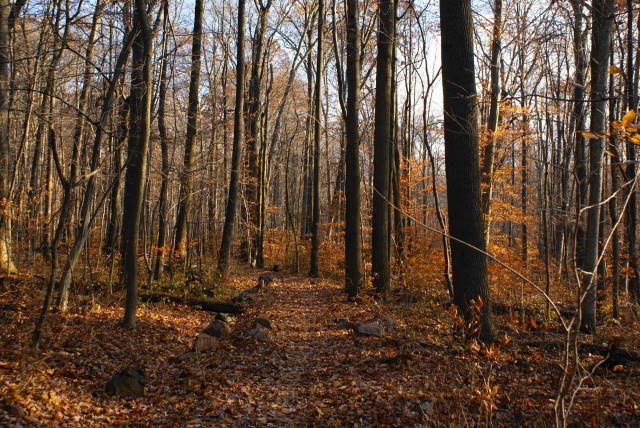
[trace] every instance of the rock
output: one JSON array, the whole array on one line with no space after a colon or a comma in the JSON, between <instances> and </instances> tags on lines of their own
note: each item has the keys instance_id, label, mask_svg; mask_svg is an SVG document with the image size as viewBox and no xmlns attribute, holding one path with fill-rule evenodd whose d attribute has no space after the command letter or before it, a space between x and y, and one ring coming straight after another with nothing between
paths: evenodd
<instances>
[{"instance_id":1,"label":"rock","mask_svg":"<svg viewBox=\"0 0 640 428\"><path fill-rule=\"evenodd\" d=\"M336 327L339 329L343 330L347 330L354 329L355 327L354 323L353 323L346 319L338 319L336 322Z\"/></svg>"},{"instance_id":2,"label":"rock","mask_svg":"<svg viewBox=\"0 0 640 428\"><path fill-rule=\"evenodd\" d=\"M259 275L256 288L260 288L264 286L265 287L269 285L273 282L273 277L270 273L267 273Z\"/></svg>"},{"instance_id":3,"label":"rock","mask_svg":"<svg viewBox=\"0 0 640 428\"><path fill-rule=\"evenodd\" d=\"M194 344L194 350L197 352L205 352L209 351L215 347L216 339L208 334L204 333L200 333L196 338Z\"/></svg>"},{"instance_id":4,"label":"rock","mask_svg":"<svg viewBox=\"0 0 640 428\"><path fill-rule=\"evenodd\" d=\"M168 358L168 361L173 364L181 363L192 359L196 356L196 352L192 351L187 351L177 355L173 355Z\"/></svg>"},{"instance_id":5,"label":"rock","mask_svg":"<svg viewBox=\"0 0 640 428\"><path fill-rule=\"evenodd\" d=\"M227 314L223 313L219 313L215 315L215 320L219 320L229 324L231 320L231 317Z\"/></svg>"},{"instance_id":6,"label":"rock","mask_svg":"<svg viewBox=\"0 0 640 428\"><path fill-rule=\"evenodd\" d=\"M425 401L421 403L418 406L421 412L426 415L431 416L433 413L433 403L429 401Z\"/></svg>"},{"instance_id":7,"label":"rock","mask_svg":"<svg viewBox=\"0 0 640 428\"><path fill-rule=\"evenodd\" d=\"M378 324L374 323L364 323L362 324L356 324L354 327L354 332L359 336L363 336L384 337L384 328Z\"/></svg>"},{"instance_id":8,"label":"rock","mask_svg":"<svg viewBox=\"0 0 640 428\"><path fill-rule=\"evenodd\" d=\"M267 318L260 317L256 319L254 323L255 327L262 327L268 329L272 329L272 326L270 322Z\"/></svg>"},{"instance_id":9,"label":"rock","mask_svg":"<svg viewBox=\"0 0 640 428\"><path fill-rule=\"evenodd\" d=\"M15 405L9 404L5 404L0 407L0 409L1 409L8 414L13 417L22 419L26 417L26 413L25 412L22 408Z\"/></svg>"},{"instance_id":10,"label":"rock","mask_svg":"<svg viewBox=\"0 0 640 428\"><path fill-rule=\"evenodd\" d=\"M216 319L206 327L203 331L203 333L216 338L220 338L228 335L231 333L231 329L228 324L224 321Z\"/></svg>"},{"instance_id":11,"label":"rock","mask_svg":"<svg viewBox=\"0 0 640 428\"><path fill-rule=\"evenodd\" d=\"M377 324L387 329L395 329L396 327L396 322L390 318L385 317L381 316L377 316L366 323L370 323Z\"/></svg>"},{"instance_id":12,"label":"rock","mask_svg":"<svg viewBox=\"0 0 640 428\"><path fill-rule=\"evenodd\" d=\"M106 384L106 393L110 395L114 395L122 397L140 397L144 396L144 387L146 383L146 378L143 369L139 368L127 368L114 375Z\"/></svg>"},{"instance_id":13,"label":"rock","mask_svg":"<svg viewBox=\"0 0 640 428\"><path fill-rule=\"evenodd\" d=\"M248 334L248 337L259 341L263 341L267 340L268 336L268 331L263 328L259 326L256 326L256 327L248 331L247 336Z\"/></svg>"}]
</instances>

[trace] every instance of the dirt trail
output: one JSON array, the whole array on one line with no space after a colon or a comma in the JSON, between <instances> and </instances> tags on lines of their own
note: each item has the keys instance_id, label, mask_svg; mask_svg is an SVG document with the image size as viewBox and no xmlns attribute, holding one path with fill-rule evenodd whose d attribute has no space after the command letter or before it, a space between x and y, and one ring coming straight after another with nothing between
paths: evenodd
<instances>
[{"instance_id":1,"label":"dirt trail","mask_svg":"<svg viewBox=\"0 0 640 428\"><path fill-rule=\"evenodd\" d=\"M251 414L236 422L291 423L306 424L314 420L357 421L366 411L357 401L384 399L379 394L384 388L375 372L363 365L362 345L366 342L374 348L385 345L385 339L356 339L350 331L338 328L337 321L346 312L355 320L367 316L365 310L345 302L345 296L336 285L322 281L312 283L308 278L287 277L278 281L261 295L256 303L239 321L236 329L248 329L255 316L264 316L271 320L274 328L266 342L246 343L230 351L220 369L230 374L230 385L222 387L218 392L230 400L227 411L233 413L235 406L242 411L250 410Z\"/></svg>"}]
</instances>

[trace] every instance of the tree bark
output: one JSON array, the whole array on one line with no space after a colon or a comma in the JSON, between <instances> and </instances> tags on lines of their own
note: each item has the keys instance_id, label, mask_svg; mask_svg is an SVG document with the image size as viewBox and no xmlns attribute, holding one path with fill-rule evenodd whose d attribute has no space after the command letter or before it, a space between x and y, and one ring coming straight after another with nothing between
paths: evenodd
<instances>
[{"instance_id":1,"label":"tree bark","mask_svg":"<svg viewBox=\"0 0 640 428\"><path fill-rule=\"evenodd\" d=\"M608 91L607 84L609 53L611 42L614 5L614 0L595 0L592 5L592 46L590 62L591 68L591 88L590 92L591 108L590 114L591 118L589 146L589 194L585 240L585 261L583 281L581 292L584 296L581 307L581 331L595 333L596 329L597 277L600 217L601 210L600 206L603 174L602 165L606 128L606 115Z\"/></svg>"},{"instance_id":2,"label":"tree bark","mask_svg":"<svg viewBox=\"0 0 640 428\"><path fill-rule=\"evenodd\" d=\"M258 13L258 23L254 39L250 78L248 86L247 114L246 123L246 144L247 148L246 159L248 179L245 190L245 195L248 206L247 212L248 242L243 242L243 255L250 264L256 263L260 268L262 263L257 260L257 256L262 250L258 248L261 241L259 236L261 219L260 210L260 192L259 185L261 172L258 149L258 139L260 132L260 118L262 113L261 96L263 58L265 49L264 44L268 18L272 0L267 0L266 4L260 2Z\"/></svg>"},{"instance_id":3,"label":"tree bark","mask_svg":"<svg viewBox=\"0 0 640 428\"><path fill-rule=\"evenodd\" d=\"M13 263L10 252L11 247L10 238L10 223L11 212L9 207L5 205L7 200L9 188L10 151L9 136L9 110L8 106L9 94L8 84L9 80L11 55L10 46L10 35L11 27L9 23L10 15L13 11L9 0L0 0L0 201L4 201L0 214L0 270L9 273L15 272L16 268Z\"/></svg>"},{"instance_id":4,"label":"tree bark","mask_svg":"<svg viewBox=\"0 0 640 428\"><path fill-rule=\"evenodd\" d=\"M134 12L135 22L134 26L136 34L133 42L130 102L130 132L127 150L127 163L124 194L123 229L122 238L123 257L122 266L126 287L126 299L123 323L126 328L136 328L136 315L138 283L138 244L144 192L146 177L146 166L148 146L150 131L150 122L152 83L151 63L152 57L152 34L147 15L145 0L135 0Z\"/></svg>"},{"instance_id":5,"label":"tree bark","mask_svg":"<svg viewBox=\"0 0 640 428\"><path fill-rule=\"evenodd\" d=\"M191 70L190 74L189 95L187 119L187 128L184 157L184 162L181 180L180 192L176 222L176 230L173 253L184 259L187 255L188 219L192 196L191 185L193 170L193 152L198 128L200 79L202 39L202 25L204 6L204 0L195 0L194 25L192 35Z\"/></svg>"},{"instance_id":6,"label":"tree bark","mask_svg":"<svg viewBox=\"0 0 640 428\"><path fill-rule=\"evenodd\" d=\"M377 40L378 50L376 66L376 88L374 138L374 157L372 237L372 281L377 292L386 295L390 290L390 237L389 214L390 162L392 134L391 121L391 112L393 101L391 97L392 81L393 41L391 36L394 32L393 28L395 21L393 0L380 0L378 9L379 23Z\"/></svg>"},{"instance_id":7,"label":"tree bark","mask_svg":"<svg viewBox=\"0 0 640 428\"><path fill-rule=\"evenodd\" d=\"M319 239L320 207L320 151L321 129L322 72L323 64L323 37L325 13L324 10L324 0L318 0L318 14L316 72L316 76L314 93L314 133L312 178L313 176L312 201L311 238L311 247L309 276L314 277L318 277Z\"/></svg>"},{"instance_id":8,"label":"tree bark","mask_svg":"<svg viewBox=\"0 0 640 428\"><path fill-rule=\"evenodd\" d=\"M345 199L345 289L349 296L356 297L363 284L363 274L360 206L361 202L360 179L360 165L359 152L360 148L359 133L360 77L360 46L359 9L357 0L347 0L347 13L346 17L347 33L347 62L346 66L347 76L346 129L345 160Z\"/></svg>"},{"instance_id":9,"label":"tree bark","mask_svg":"<svg viewBox=\"0 0 640 428\"><path fill-rule=\"evenodd\" d=\"M451 236L484 251L485 246L481 199L478 145L478 120L473 41L473 29L470 0L440 0L440 11L445 143L445 160L447 184L448 216ZM484 254L456 240L451 241L453 274L454 300L468 324L473 321L472 302L480 308L479 338L484 341L492 341L495 337L488 283L486 258Z\"/></svg>"},{"instance_id":10,"label":"tree bark","mask_svg":"<svg viewBox=\"0 0 640 428\"><path fill-rule=\"evenodd\" d=\"M225 214L225 221L223 229L222 240L218 258L218 268L219 274L223 277L227 275L229 267L230 254L238 202L238 194L240 159L241 146L244 139L244 117L243 113L244 105L244 44L245 22L245 0L238 0L238 25L237 30L238 34L237 47L236 74L236 94L234 118L234 129L230 179Z\"/></svg>"},{"instance_id":11,"label":"tree bark","mask_svg":"<svg viewBox=\"0 0 640 428\"><path fill-rule=\"evenodd\" d=\"M120 174L122 158L122 147L125 141L127 141L129 132L129 99L122 96L118 103L118 130L112 148L112 162L111 171L115 181L113 188L112 187L109 203L109 217L106 234L104 248L104 253L112 255L119 249L118 238L120 233L121 223L121 215L122 205L120 195Z\"/></svg>"},{"instance_id":12,"label":"tree bark","mask_svg":"<svg viewBox=\"0 0 640 428\"><path fill-rule=\"evenodd\" d=\"M587 174L587 165L585 151L585 138L583 132L586 128L585 107L584 103L588 64L586 54L586 33L584 28L583 7L583 0L573 0L572 4L574 15L574 29L573 34L575 70L574 85L574 102L572 114L571 135L575 136L575 173L578 184L577 198L578 210L585 206L587 202L588 187ZM584 267L584 243L585 235L582 217L576 226L576 237L577 245L576 264L580 267Z\"/></svg>"},{"instance_id":13,"label":"tree bark","mask_svg":"<svg viewBox=\"0 0 640 428\"><path fill-rule=\"evenodd\" d=\"M633 299L637 304L640 300L640 271L638 267L637 234L637 191L634 190L630 196L625 212L626 216L625 229L628 264L628 286ZM638 80L637 71L637 65L640 61L636 60L634 69L634 49L633 8L632 0L627 0L627 22L626 49L627 53L626 66L625 94L624 101L624 110L637 110L638 103L637 96L637 84ZM627 164L625 173L627 181L635 178L637 172L636 161L637 157L635 143L627 139L626 144L626 150Z\"/></svg>"},{"instance_id":14,"label":"tree bark","mask_svg":"<svg viewBox=\"0 0 640 428\"><path fill-rule=\"evenodd\" d=\"M500 115L501 81L501 65L500 67L501 53L502 13L502 0L495 0L491 48L490 78L491 86L491 91L490 110L487 125L488 140L484 148L482 171L482 203L483 213L485 220L485 239L488 247L489 242L491 221L490 217L491 213L491 201L493 190L493 177L495 165L495 148L497 141L499 119Z\"/></svg>"},{"instance_id":15,"label":"tree bark","mask_svg":"<svg viewBox=\"0 0 640 428\"><path fill-rule=\"evenodd\" d=\"M164 14L163 19L163 29L162 48L163 52L160 79L159 84L158 113L157 117L162 163L160 197L158 207L158 235L156 243L156 255L152 278L156 280L160 280L162 276L164 268L164 257L167 252L166 247L166 241L168 217L168 192L170 168L169 157L169 149L165 118L168 72L168 35L169 27L168 0L163 3Z\"/></svg>"}]
</instances>

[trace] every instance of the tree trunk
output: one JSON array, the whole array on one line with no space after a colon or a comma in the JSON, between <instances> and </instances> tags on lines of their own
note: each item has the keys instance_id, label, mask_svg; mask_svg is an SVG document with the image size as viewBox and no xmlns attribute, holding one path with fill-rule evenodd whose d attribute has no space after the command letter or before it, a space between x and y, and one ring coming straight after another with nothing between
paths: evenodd
<instances>
[{"instance_id":1,"label":"tree trunk","mask_svg":"<svg viewBox=\"0 0 640 428\"><path fill-rule=\"evenodd\" d=\"M584 28L583 7L583 0L572 0L574 16L574 59L575 63L574 102L570 135L575 136L575 174L578 182L577 201L577 209L579 210L586 205L588 189L587 172L587 165L585 151L585 138L583 132L586 128L585 109L585 104L584 100L588 65L586 55L586 33ZM576 263L578 267L584 267L584 226L581 218L576 226L576 235L577 246Z\"/></svg>"},{"instance_id":2,"label":"tree trunk","mask_svg":"<svg viewBox=\"0 0 640 428\"><path fill-rule=\"evenodd\" d=\"M312 201L311 240L311 248L309 276L313 277L317 277L318 273L319 244L320 202L320 156L321 122L322 78L323 56L323 36L325 15L324 8L324 0L318 0L318 27L316 69L314 108L314 133L313 156L313 178Z\"/></svg>"},{"instance_id":3,"label":"tree trunk","mask_svg":"<svg viewBox=\"0 0 640 428\"><path fill-rule=\"evenodd\" d=\"M612 247L611 255L612 269L612 301L613 317L618 318L620 314L619 302L620 268L620 245L619 240L620 236L619 229L615 227L619 220L617 201L617 197L611 197L609 204L609 212L612 228L616 228L612 231L612 239L611 243ZM614 122L616 107L615 88L614 75L610 73L609 80L609 138L610 168L611 184L610 188L612 193L618 191L620 184L619 179L620 157L618 147ZM613 65L613 53L609 64Z\"/></svg>"},{"instance_id":4,"label":"tree trunk","mask_svg":"<svg viewBox=\"0 0 640 428\"><path fill-rule=\"evenodd\" d=\"M637 304L640 299L640 270L638 269L637 252L637 191L633 190L628 202L626 209L626 228L625 233L626 237L628 264L628 286L633 299ZM637 71L637 65L640 61L635 60L636 68L634 68L634 52L633 5L631 0L627 0L627 13L628 17L627 22L626 49L627 53L626 68L625 94L624 101L625 111L630 110L635 111L638 105L637 94L637 84L638 80ZM635 178L637 172L636 163L636 149L635 144L627 138L626 145L626 149L627 165L625 173L627 181Z\"/></svg>"},{"instance_id":5,"label":"tree trunk","mask_svg":"<svg viewBox=\"0 0 640 428\"><path fill-rule=\"evenodd\" d=\"M146 180L146 166L150 127L152 84L151 62L152 58L152 32L149 24L144 0L135 0L135 36L132 49L132 64L130 102L130 132L127 151L126 174L124 194L124 202L122 243L123 253L122 267L126 286L126 303L123 323L126 328L136 328L136 315L138 280L138 247L140 224L142 210L144 189Z\"/></svg>"},{"instance_id":6,"label":"tree trunk","mask_svg":"<svg viewBox=\"0 0 640 428\"><path fill-rule=\"evenodd\" d=\"M257 248L260 242L260 205L259 201L260 197L259 183L261 173L258 149L258 139L260 132L260 118L262 113L261 96L263 58L265 49L264 44L270 8L273 0L268 0L264 5L261 0L258 12L258 22L254 39L250 78L248 92L246 127L246 144L247 148L246 157L248 179L245 190L245 195L248 207L247 212L248 241L242 244L244 255L250 264L256 262L257 254L263 250Z\"/></svg>"},{"instance_id":7,"label":"tree trunk","mask_svg":"<svg viewBox=\"0 0 640 428\"><path fill-rule=\"evenodd\" d=\"M240 159L241 144L244 138L244 118L243 114L244 104L244 44L245 22L245 0L238 0L238 24L237 31L238 35L237 46L236 75L236 94L234 118L234 129L230 180L229 184L221 246L218 259L218 268L219 274L223 277L227 275L229 267L230 254L238 202L238 194Z\"/></svg>"},{"instance_id":8,"label":"tree trunk","mask_svg":"<svg viewBox=\"0 0 640 428\"><path fill-rule=\"evenodd\" d=\"M346 134L345 157L346 171L345 184L345 289L349 296L356 297L363 284L363 274L361 229L361 214L360 210L361 198L360 190L359 127L360 83L360 39L359 18L360 14L357 0L347 0L347 62L346 66L347 74Z\"/></svg>"},{"instance_id":9,"label":"tree trunk","mask_svg":"<svg viewBox=\"0 0 640 428\"><path fill-rule=\"evenodd\" d=\"M187 252L188 219L192 196L191 185L193 170L193 152L197 131L197 126L199 111L199 102L201 59L202 33L202 25L204 5L204 0L195 0L194 24L192 36L191 69L190 76L188 110L187 117L187 128L184 157L184 162L181 180L180 192L176 222L176 232L174 246L174 252L182 258L186 258Z\"/></svg>"},{"instance_id":10,"label":"tree trunk","mask_svg":"<svg viewBox=\"0 0 640 428\"><path fill-rule=\"evenodd\" d=\"M129 130L129 99L122 96L118 103L118 129L112 150L112 174L115 182L111 190L109 205L109 219L106 234L104 249L105 253L112 255L119 249L118 240L121 224L120 217L121 213L120 182L120 174L122 158L122 146L128 138Z\"/></svg>"},{"instance_id":11,"label":"tree trunk","mask_svg":"<svg viewBox=\"0 0 640 428\"><path fill-rule=\"evenodd\" d=\"M12 7L9 0L0 0L0 200L6 201L8 196L9 184L10 154L9 133L9 110L8 106L9 90L7 86L9 78L11 56L10 47L10 31L9 18ZM8 207L3 206L1 210L0 221L0 271L11 273L16 270L11 257L10 251L11 247L10 240L10 219L11 215Z\"/></svg>"},{"instance_id":12,"label":"tree trunk","mask_svg":"<svg viewBox=\"0 0 640 428\"><path fill-rule=\"evenodd\" d=\"M500 113L499 109L501 93L501 69L500 65L501 55L502 11L502 0L495 0L494 7L494 15L491 46L491 58L490 69L491 91L490 110L487 125L487 131L489 140L484 147L482 171L482 203L483 213L485 220L485 239L488 248L489 241L491 221L490 217L491 213L491 201L493 190L493 178L495 163L495 148L497 141L497 135Z\"/></svg>"},{"instance_id":13,"label":"tree trunk","mask_svg":"<svg viewBox=\"0 0 640 428\"><path fill-rule=\"evenodd\" d=\"M168 72L168 49L169 13L168 0L163 3L164 13L164 17L162 47L163 51L161 71L159 86L158 113L157 117L162 161L161 186L160 191L159 208L158 235L156 245L156 256L152 278L156 280L161 280L164 267L164 257L167 252L166 247L166 241L168 217L168 192L170 168L169 157L169 150L166 127L165 118Z\"/></svg>"},{"instance_id":14,"label":"tree trunk","mask_svg":"<svg viewBox=\"0 0 640 428\"><path fill-rule=\"evenodd\" d=\"M589 148L589 194L585 240L585 271L581 292L583 296L581 311L581 331L595 333L596 327L597 276L600 217L601 210L600 206L602 186L602 162L606 129L607 85L609 54L611 39L614 5L614 0L597 0L593 2L592 47L590 63L591 67L591 89L590 93L591 107L591 118Z\"/></svg>"},{"instance_id":15,"label":"tree trunk","mask_svg":"<svg viewBox=\"0 0 640 428\"><path fill-rule=\"evenodd\" d=\"M313 86L312 82L313 70L313 60L311 55L308 55L305 65L307 77L307 113L305 127L305 136L303 152L303 178L301 224L301 238L307 240L311 231L312 213L312 162L311 149L313 109ZM310 51L312 44L312 29L310 24L307 33L307 46Z\"/></svg>"},{"instance_id":16,"label":"tree trunk","mask_svg":"<svg viewBox=\"0 0 640 428\"><path fill-rule=\"evenodd\" d=\"M393 41L391 37L395 21L393 0L380 0L378 9L379 19L379 26L377 40L378 50L376 66L376 86L375 109L374 142L374 157L372 237L372 280L376 291L385 295L390 291L390 254L389 201L391 149L392 134L391 121L391 110L393 102L391 97L392 81Z\"/></svg>"},{"instance_id":17,"label":"tree trunk","mask_svg":"<svg viewBox=\"0 0 640 428\"><path fill-rule=\"evenodd\" d=\"M525 101L524 82L522 82L521 90L522 94L521 107L523 112L522 123L521 146L521 187L520 191L521 201L521 244L521 259L526 269L528 263L528 240L529 238L527 217L528 213L528 194L527 190L528 182L528 139L530 138L529 117L527 111L527 106Z\"/></svg>"},{"instance_id":18,"label":"tree trunk","mask_svg":"<svg viewBox=\"0 0 640 428\"><path fill-rule=\"evenodd\" d=\"M488 283L486 257L478 249L484 251L485 247L483 219L482 215L478 145L478 121L473 41L473 29L470 0L440 0L440 11L445 143L445 156L449 226L451 236L456 239L451 243L453 272L454 301L461 311L467 322L472 322L472 304L479 305L481 315L479 337L485 341L492 341L495 337ZM475 249L460 242L473 245Z\"/></svg>"},{"instance_id":19,"label":"tree trunk","mask_svg":"<svg viewBox=\"0 0 640 428\"><path fill-rule=\"evenodd\" d=\"M56 75L66 42L70 24L66 19L62 36L54 44L54 52L48 67L45 84L41 100L40 111L40 116L46 119L38 122L38 127L36 132L34 150L32 159L31 172L29 183L29 196L31 207L29 215L31 220L34 224L38 224L40 220L41 201L42 201L40 176L41 158L43 151L44 142L47 136L48 129L46 125L47 122L53 120L53 108L55 104L54 93L56 82ZM57 1L55 7L54 28L58 29L63 15L62 1ZM40 249L46 257L49 247L49 242L47 242L47 226L45 222L42 244ZM38 234L34 233L30 236L29 247L30 252L35 248ZM2 248L3 244L0 241L0 255L3 253ZM49 171L46 171L47 178L50 176Z\"/></svg>"}]
</instances>

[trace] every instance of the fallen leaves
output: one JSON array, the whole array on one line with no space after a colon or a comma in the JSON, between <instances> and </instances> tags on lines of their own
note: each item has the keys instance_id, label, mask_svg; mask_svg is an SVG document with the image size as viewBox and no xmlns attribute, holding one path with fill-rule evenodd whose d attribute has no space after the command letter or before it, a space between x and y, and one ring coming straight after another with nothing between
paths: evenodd
<instances>
[{"instance_id":1,"label":"fallen leaves","mask_svg":"<svg viewBox=\"0 0 640 428\"><path fill-rule=\"evenodd\" d=\"M232 334L217 340L215 349L204 354L190 351L198 333L213 320L212 315L184 306L162 303L146 305L140 312L140 327L135 333L120 329L121 307L104 303L83 314L52 314L42 355L28 350L31 321L38 308L24 292L24 315L0 341L0 394L3 398L0 421L26 420L28 425L155 425L221 426L264 425L373 425L402 426L435 423L457 425L463 416L491 414L495 425L514 426L514 413L551 422L560 355L558 351L528 348L526 335L553 334L549 329L525 328L531 322L524 318L523 333L502 336L498 344L486 345L452 335L459 317L436 297L441 288L424 288L420 302L410 306L401 302L383 304L368 296L356 305L345 300L340 283L321 279L312 284L304 277L286 277L254 298L245 314L231 320ZM112 398L103 393L107 379L124 366L143 365L149 380L143 398ZM632 415L640 396L637 390L620 393L626 376L638 376L637 367L615 366L611 371L625 374L608 378L607 407L613 412ZM385 337L360 337L336 327L339 320L386 323ZM274 324L267 341L257 341L246 338L258 319ZM253 283L255 276L233 277L230 286L239 291ZM491 381L487 383L487 367L491 368Z\"/></svg>"}]
</instances>

